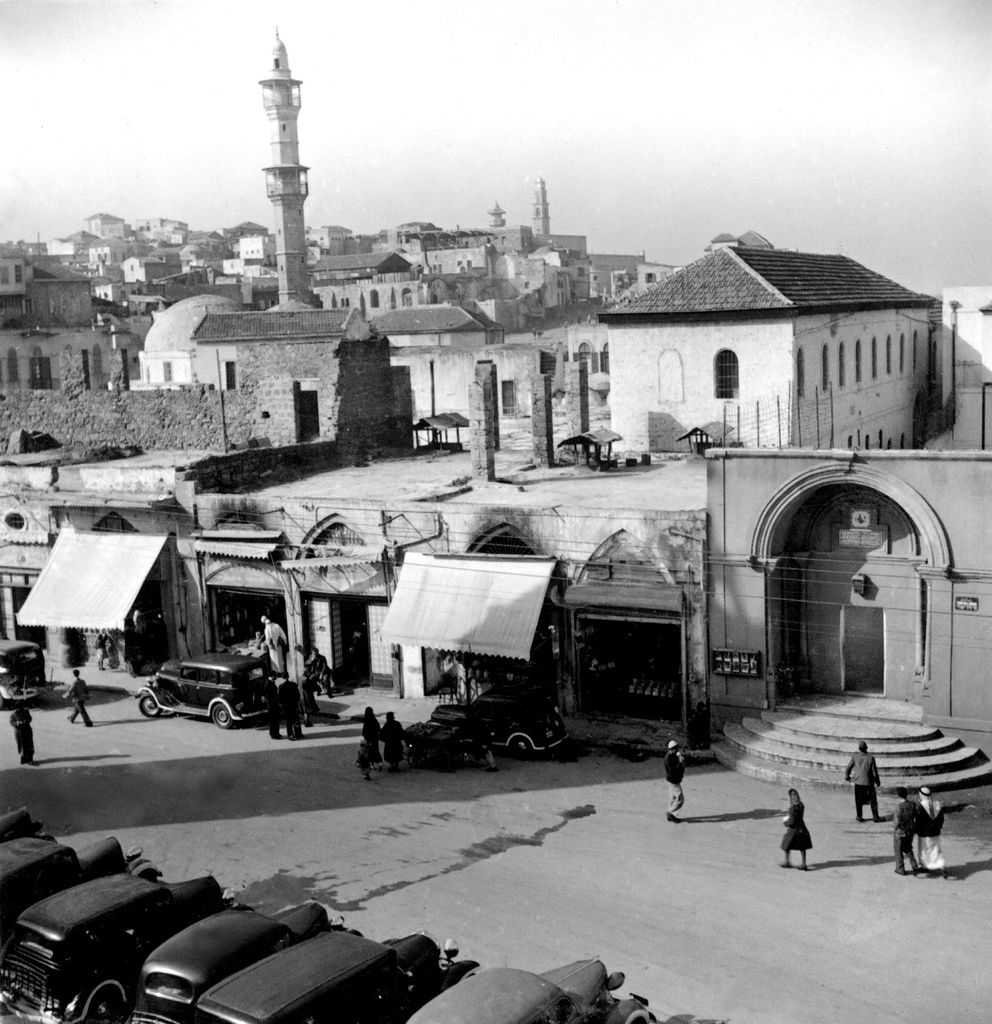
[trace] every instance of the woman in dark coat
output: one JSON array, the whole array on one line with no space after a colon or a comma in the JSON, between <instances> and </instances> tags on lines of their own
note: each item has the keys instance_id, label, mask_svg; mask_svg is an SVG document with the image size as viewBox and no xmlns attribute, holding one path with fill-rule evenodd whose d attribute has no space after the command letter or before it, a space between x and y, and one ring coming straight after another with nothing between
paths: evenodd
<instances>
[{"instance_id":1,"label":"woman in dark coat","mask_svg":"<svg viewBox=\"0 0 992 1024\"><path fill-rule=\"evenodd\" d=\"M395 772L399 770L399 762L403 759L404 739L404 730L401 724L395 720L393 711L388 711L386 715L386 720L381 729L381 737L383 745L383 758L389 765L388 771Z\"/></svg>"},{"instance_id":2,"label":"woman in dark coat","mask_svg":"<svg viewBox=\"0 0 992 1024\"><path fill-rule=\"evenodd\" d=\"M371 707L367 707L364 714L362 732L362 737L366 740L370 762L380 772L383 765L379 747L380 734L381 728Z\"/></svg>"},{"instance_id":3,"label":"woman in dark coat","mask_svg":"<svg viewBox=\"0 0 992 1024\"><path fill-rule=\"evenodd\" d=\"M34 766L34 746L33 731L31 723L32 717L27 707L18 706L10 716L10 723L14 730L17 748L20 758L20 763Z\"/></svg>"},{"instance_id":4,"label":"woman in dark coat","mask_svg":"<svg viewBox=\"0 0 992 1024\"><path fill-rule=\"evenodd\" d=\"M788 792L790 802L789 813L783 820L785 831L780 848L784 851L785 859L781 866L785 868L791 867L790 854L794 849L799 852L801 857L801 863L798 868L803 871L807 871L806 853L812 846L811 836L804 822L804 807L797 790L791 788Z\"/></svg>"}]
</instances>

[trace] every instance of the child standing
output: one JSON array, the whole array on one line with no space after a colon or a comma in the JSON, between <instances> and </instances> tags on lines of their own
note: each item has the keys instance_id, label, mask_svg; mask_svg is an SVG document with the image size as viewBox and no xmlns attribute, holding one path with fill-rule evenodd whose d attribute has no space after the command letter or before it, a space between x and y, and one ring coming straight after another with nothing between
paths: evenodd
<instances>
[{"instance_id":1,"label":"child standing","mask_svg":"<svg viewBox=\"0 0 992 1024\"><path fill-rule=\"evenodd\" d=\"M355 763L357 767L366 781L372 781L371 774L372 763L370 755L368 742L363 738L359 743L358 751Z\"/></svg>"},{"instance_id":2,"label":"child standing","mask_svg":"<svg viewBox=\"0 0 992 1024\"><path fill-rule=\"evenodd\" d=\"M21 764L34 765L34 748L33 731L31 723L32 717L27 707L18 706L10 716L10 723L14 730L16 742Z\"/></svg>"}]
</instances>

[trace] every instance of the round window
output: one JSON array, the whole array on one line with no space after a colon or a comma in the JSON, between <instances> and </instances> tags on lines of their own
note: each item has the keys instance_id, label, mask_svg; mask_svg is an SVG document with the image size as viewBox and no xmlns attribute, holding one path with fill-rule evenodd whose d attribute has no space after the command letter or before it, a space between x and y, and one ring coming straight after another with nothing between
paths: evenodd
<instances>
[{"instance_id":1,"label":"round window","mask_svg":"<svg viewBox=\"0 0 992 1024\"><path fill-rule=\"evenodd\" d=\"M26 523L24 516L17 512L8 512L4 518L5 525L11 530L21 530L25 529Z\"/></svg>"}]
</instances>

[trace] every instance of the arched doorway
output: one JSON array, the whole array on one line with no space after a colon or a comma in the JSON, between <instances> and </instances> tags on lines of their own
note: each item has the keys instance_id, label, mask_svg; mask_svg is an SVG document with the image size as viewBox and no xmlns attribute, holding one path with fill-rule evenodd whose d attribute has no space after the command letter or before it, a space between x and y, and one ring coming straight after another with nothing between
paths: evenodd
<instances>
[{"instance_id":1,"label":"arched doorway","mask_svg":"<svg viewBox=\"0 0 992 1024\"><path fill-rule=\"evenodd\" d=\"M847 467L821 467L790 482L766 508L755 532L752 557L766 567L770 666L774 670L779 700L791 689L829 694L866 694L906 701L919 700L922 683L927 674L928 586L923 566L946 567L950 555L943 530L929 506L905 483L852 460Z\"/></svg>"}]
</instances>

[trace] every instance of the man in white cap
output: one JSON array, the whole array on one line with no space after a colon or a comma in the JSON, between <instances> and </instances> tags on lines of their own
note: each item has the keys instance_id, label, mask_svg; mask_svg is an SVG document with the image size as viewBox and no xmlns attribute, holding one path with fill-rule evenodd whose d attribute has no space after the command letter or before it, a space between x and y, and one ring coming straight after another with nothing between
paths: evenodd
<instances>
[{"instance_id":1,"label":"man in white cap","mask_svg":"<svg viewBox=\"0 0 992 1024\"><path fill-rule=\"evenodd\" d=\"M671 740L668 744L668 748L664 760L665 772L669 790L669 800L667 818L668 822L679 823L683 820L676 816L676 812L684 805L684 796L681 785L685 770L685 758L676 740Z\"/></svg>"},{"instance_id":2,"label":"man in white cap","mask_svg":"<svg viewBox=\"0 0 992 1024\"><path fill-rule=\"evenodd\" d=\"M949 878L940 841L940 836L944 821L944 812L940 803L932 794L930 787L922 786L919 792L919 808L917 812L915 829L918 840L918 855L920 867L927 871L940 871L944 879Z\"/></svg>"}]
</instances>

